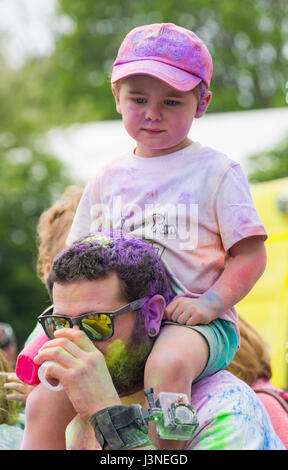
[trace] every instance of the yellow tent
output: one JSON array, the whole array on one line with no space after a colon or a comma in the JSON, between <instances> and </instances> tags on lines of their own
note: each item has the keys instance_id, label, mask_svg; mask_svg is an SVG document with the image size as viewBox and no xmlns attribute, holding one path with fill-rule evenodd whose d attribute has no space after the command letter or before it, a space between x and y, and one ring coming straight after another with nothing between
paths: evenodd
<instances>
[{"instance_id":1,"label":"yellow tent","mask_svg":"<svg viewBox=\"0 0 288 470\"><path fill-rule=\"evenodd\" d=\"M252 325L256 328L270 347L273 374L272 381L274 385L283 388L288 388L288 177L276 180L250 185L252 195L255 205L268 233L268 238L266 242L267 256L267 266L263 275L251 291L236 307L238 313Z\"/></svg>"}]
</instances>

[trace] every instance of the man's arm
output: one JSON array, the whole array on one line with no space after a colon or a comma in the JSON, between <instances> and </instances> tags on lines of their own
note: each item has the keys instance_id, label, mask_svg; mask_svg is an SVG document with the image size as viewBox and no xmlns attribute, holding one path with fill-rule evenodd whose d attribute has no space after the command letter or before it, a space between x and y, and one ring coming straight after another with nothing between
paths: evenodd
<instances>
[{"instance_id":1,"label":"man's arm","mask_svg":"<svg viewBox=\"0 0 288 470\"><path fill-rule=\"evenodd\" d=\"M102 355L94 346L87 336L78 330L68 329L62 329L62 338L47 342L45 347L37 354L38 364L50 359L59 363L55 366L47 369L46 373L62 382L64 390L56 392L49 390L41 383L30 393L26 405L26 423L22 449L48 449L59 450L66 449L65 435L66 427L78 412L84 420L88 420L91 415L103 407L119 404L120 400L116 392ZM67 338L74 339L78 346Z\"/></svg>"},{"instance_id":2,"label":"man's arm","mask_svg":"<svg viewBox=\"0 0 288 470\"><path fill-rule=\"evenodd\" d=\"M48 389L41 383L33 389L28 396L25 409L25 426L24 435L21 448L24 450L66 450L65 433L66 427L73 418L76 413L69 399L64 391L55 392Z\"/></svg>"},{"instance_id":3,"label":"man's arm","mask_svg":"<svg viewBox=\"0 0 288 470\"><path fill-rule=\"evenodd\" d=\"M75 329L64 329L54 332L57 338L46 343L35 358L35 362L39 364L47 360L57 361L57 364L48 368L46 373L60 381L65 391L65 396L69 398L71 407L80 415L83 420L88 422L91 417L97 413L110 407L122 405L121 400L115 389L103 355L82 331ZM44 431L48 429L49 434L53 434L53 426L57 426L54 419L50 420L48 410L37 425L32 426L32 416L28 416L27 430L24 449L40 448ZM58 415L58 423L57 436L52 437L47 448L47 441L42 448L58 449L64 446L63 436L68 422L60 414L61 420ZM32 414L41 408L43 395L38 394L29 399L32 403L28 404L28 412ZM60 401L63 392L51 391L44 389L44 395L51 399L58 395ZM130 450L158 450L155 446L148 443ZM43 393L44 385L38 385L36 389L40 387Z\"/></svg>"}]
</instances>

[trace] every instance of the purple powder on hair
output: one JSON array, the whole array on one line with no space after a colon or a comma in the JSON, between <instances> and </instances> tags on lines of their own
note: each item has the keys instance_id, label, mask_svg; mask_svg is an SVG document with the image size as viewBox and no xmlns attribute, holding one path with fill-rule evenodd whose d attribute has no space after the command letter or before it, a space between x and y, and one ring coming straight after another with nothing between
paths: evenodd
<instances>
[{"instance_id":1,"label":"purple powder on hair","mask_svg":"<svg viewBox=\"0 0 288 470\"><path fill-rule=\"evenodd\" d=\"M121 295L129 302L138 298L160 294L165 298L166 302L170 301L168 278L166 270L164 265L151 245L147 244L144 240L136 238L126 232L109 229L104 229L86 236L74 242L71 246L60 253L55 259L48 277L47 284L51 296L54 282L62 283L73 282L84 279L93 280L104 278L114 271L119 276Z\"/></svg>"}]
</instances>

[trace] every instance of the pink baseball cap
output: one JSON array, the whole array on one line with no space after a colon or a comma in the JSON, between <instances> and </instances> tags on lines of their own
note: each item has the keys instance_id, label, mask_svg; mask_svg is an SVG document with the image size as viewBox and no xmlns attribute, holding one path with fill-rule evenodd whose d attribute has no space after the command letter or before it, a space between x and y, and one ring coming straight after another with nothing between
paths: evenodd
<instances>
[{"instance_id":1,"label":"pink baseball cap","mask_svg":"<svg viewBox=\"0 0 288 470\"><path fill-rule=\"evenodd\" d=\"M183 91L190 91L202 81L208 89L209 88L213 70L212 58L205 44L200 40L196 34L184 28L171 23L157 23L134 28L125 37L119 49L118 54L113 66L111 82L114 83L121 79L132 75L141 74L146 74L159 79L167 83L174 88Z\"/></svg>"}]
</instances>

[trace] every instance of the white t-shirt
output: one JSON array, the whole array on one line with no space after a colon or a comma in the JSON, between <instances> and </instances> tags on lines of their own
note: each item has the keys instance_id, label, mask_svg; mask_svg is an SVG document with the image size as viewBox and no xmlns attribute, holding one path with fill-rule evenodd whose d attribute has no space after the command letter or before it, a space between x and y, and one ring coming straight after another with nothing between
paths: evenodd
<instances>
[{"instance_id":1,"label":"white t-shirt","mask_svg":"<svg viewBox=\"0 0 288 470\"><path fill-rule=\"evenodd\" d=\"M155 248L171 275L171 287L173 295L197 297L208 290L222 273L229 258L229 249L237 242L246 237L258 235L266 239L267 234L254 206L247 180L242 171L240 165L221 153L193 142L190 146L171 154L152 158L137 157L131 152L105 166L96 176L91 178L85 189L77 210L67 242L69 244L81 237L104 227L127 231L136 237L144 239ZM223 313L220 318L233 322L239 337L236 310L232 308Z\"/></svg>"}]
</instances>

